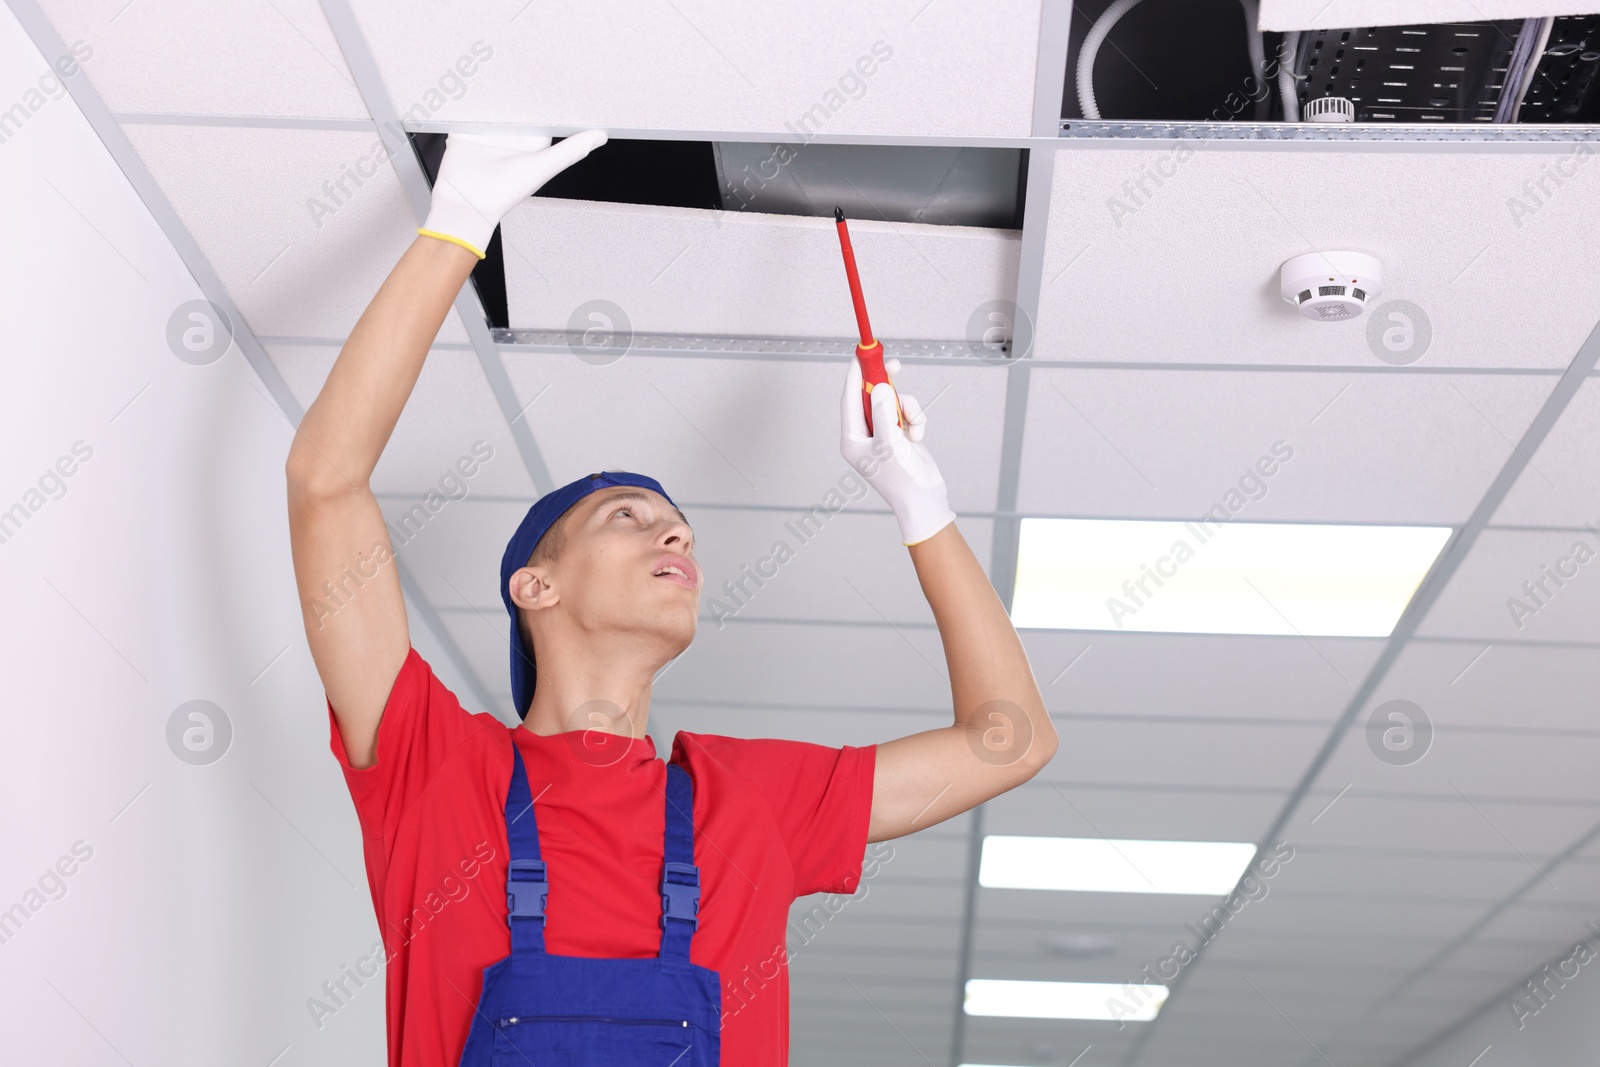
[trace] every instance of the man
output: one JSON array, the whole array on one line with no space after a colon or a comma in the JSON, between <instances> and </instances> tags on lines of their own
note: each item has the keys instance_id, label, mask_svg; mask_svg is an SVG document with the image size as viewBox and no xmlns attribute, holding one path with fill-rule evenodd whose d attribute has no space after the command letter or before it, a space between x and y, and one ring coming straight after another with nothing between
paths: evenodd
<instances>
[{"instance_id":1,"label":"man","mask_svg":"<svg viewBox=\"0 0 1600 1067\"><path fill-rule=\"evenodd\" d=\"M444 318L503 214L606 139L592 130L563 140L450 135L426 223L358 321L300 427L286 464L293 557L310 648L327 693L331 749L340 762L361 823L369 883L385 947L390 1065L514 1062L782 1065L788 1060L788 1000L783 941L790 902L811 892L855 893L866 846L940 823L1032 778L1056 751L1056 737L1017 634L960 530L923 436L927 420L911 396L902 396L908 426L898 427L893 387L872 389L875 434L867 435L854 359L842 399L842 454L890 504L942 637L952 691L954 724L863 748L679 732L665 763L646 732L654 675L693 640L703 584L690 525L658 482L630 472L593 472L535 502L508 545L501 571L518 727L464 709L412 647L386 526L368 482ZM331 614L321 601L347 564L377 573Z\"/></svg>"}]
</instances>

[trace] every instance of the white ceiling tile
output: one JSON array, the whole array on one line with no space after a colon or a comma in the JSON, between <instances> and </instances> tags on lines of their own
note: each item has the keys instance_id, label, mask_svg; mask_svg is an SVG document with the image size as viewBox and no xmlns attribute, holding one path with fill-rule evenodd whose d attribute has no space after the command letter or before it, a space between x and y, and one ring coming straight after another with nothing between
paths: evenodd
<instances>
[{"instance_id":1,"label":"white ceiling tile","mask_svg":"<svg viewBox=\"0 0 1600 1067\"><path fill-rule=\"evenodd\" d=\"M704 628L731 625L733 619L836 620L863 623L934 623L934 618L894 519L879 497L863 481L859 498L837 511L694 509L687 516L695 531L696 554L705 575L701 603ZM991 555L992 519L958 519L958 529L986 571Z\"/></svg>"},{"instance_id":2,"label":"white ceiling tile","mask_svg":"<svg viewBox=\"0 0 1600 1067\"><path fill-rule=\"evenodd\" d=\"M1039 948L1040 937L1047 931L1041 930L1036 934L1029 952L1025 955L988 953L977 946L988 942L988 932L985 928L975 942L970 973L974 976L1020 981L1093 982L1148 981L1141 974L1141 969L1170 954L1173 937L1172 930L1150 930L1135 942L1119 941L1121 947L1114 953L1091 960L1062 959Z\"/></svg>"},{"instance_id":3,"label":"white ceiling tile","mask_svg":"<svg viewBox=\"0 0 1600 1067\"><path fill-rule=\"evenodd\" d=\"M1380 851L1413 850L1420 852L1478 851L1490 845L1485 819L1530 856L1544 858L1556 854L1600 821L1600 810L1585 806L1515 802L1473 797L1476 810L1452 791L1447 797L1402 797L1390 793L1376 797L1354 786L1337 800L1322 792L1306 799L1286 831L1307 848L1328 847L1340 849L1365 848Z\"/></svg>"},{"instance_id":4,"label":"white ceiling tile","mask_svg":"<svg viewBox=\"0 0 1600 1067\"><path fill-rule=\"evenodd\" d=\"M1473 638L1485 641L1600 641L1600 581L1593 572L1599 572L1600 536L1584 531L1523 531L1484 529L1418 628L1419 635Z\"/></svg>"},{"instance_id":5,"label":"white ceiling tile","mask_svg":"<svg viewBox=\"0 0 1600 1067\"><path fill-rule=\"evenodd\" d=\"M590 202L535 197L512 210L502 225L510 326L524 328L559 329L589 329L592 321L579 311L594 299L614 302L635 332L851 338L857 328L833 219ZM852 219L849 230L874 331L882 338L959 340L983 336L981 328L969 331L970 322L988 302L1014 298L1019 231ZM854 351L849 341L840 347L841 358Z\"/></svg>"},{"instance_id":6,"label":"white ceiling tile","mask_svg":"<svg viewBox=\"0 0 1600 1067\"><path fill-rule=\"evenodd\" d=\"M965 894L964 888L958 880L937 884L883 881L873 883L870 892L858 898L852 898L849 908L862 920L870 922L874 916L923 916L955 921L961 913Z\"/></svg>"},{"instance_id":7,"label":"white ceiling tile","mask_svg":"<svg viewBox=\"0 0 1600 1067\"><path fill-rule=\"evenodd\" d=\"M1165 928L1174 939L1185 934L1184 923L1196 922L1209 912L1216 898L1179 894L1137 894L985 888L979 889L977 908L980 921L1007 920L1027 921L1049 929L1094 929L1100 924L1135 924Z\"/></svg>"},{"instance_id":8,"label":"white ceiling tile","mask_svg":"<svg viewBox=\"0 0 1600 1067\"><path fill-rule=\"evenodd\" d=\"M959 946L960 929L940 918L907 918L891 919L875 916L868 920L857 917L852 909L847 907L839 911L826 927L830 934L826 943L819 938L805 944L806 950L821 956L846 946L857 951L911 952L916 951L934 952L953 951ZM796 922L816 906L817 901L813 896L796 899L790 910L791 922ZM844 936L836 938L832 936L835 931Z\"/></svg>"},{"instance_id":9,"label":"white ceiling tile","mask_svg":"<svg viewBox=\"0 0 1600 1067\"><path fill-rule=\"evenodd\" d=\"M1524 18L1600 11L1600 5L1582 0L1347 0L1335 6L1324 0L1262 0L1259 16L1260 29L1277 31L1286 30L1377 25L1404 25L1449 22L1473 22L1494 19Z\"/></svg>"},{"instance_id":10,"label":"white ceiling tile","mask_svg":"<svg viewBox=\"0 0 1600 1067\"><path fill-rule=\"evenodd\" d=\"M1479 1002L1459 995L1446 1000L1409 998L1406 1011L1372 1019L1367 1015L1373 990L1363 987L1362 975L1343 976L1345 981L1328 989L1302 989L1294 983L1299 976L1269 973L1239 974L1216 985L1214 995L1203 998L1185 987L1179 999L1185 1010L1171 1014L1158 1040L1182 1042L1186 1047L1205 1048L1210 1055L1193 1063L1258 1063L1263 1044L1278 1051L1276 1058L1264 1061L1267 1065L1336 1063L1341 1067L1388 1067L1395 1058Z\"/></svg>"},{"instance_id":11,"label":"white ceiling tile","mask_svg":"<svg viewBox=\"0 0 1600 1067\"><path fill-rule=\"evenodd\" d=\"M1436 1008L1427 1010L1423 1036L1427 1036L1480 1006L1486 999L1502 992L1510 982L1497 976L1464 972L1449 968L1426 973L1397 996L1374 1005L1373 1023L1377 1025L1401 1020L1430 1003Z\"/></svg>"},{"instance_id":12,"label":"white ceiling tile","mask_svg":"<svg viewBox=\"0 0 1600 1067\"><path fill-rule=\"evenodd\" d=\"M1256 722L1249 725L1171 722L1149 723L1088 720L1057 727L1064 740L1055 757L1039 776L1047 781L1054 780L1142 785L1259 786L1288 789L1298 780L1328 732L1321 723ZM1051 809L1068 807L1058 800Z\"/></svg>"},{"instance_id":13,"label":"white ceiling tile","mask_svg":"<svg viewBox=\"0 0 1600 1067\"><path fill-rule=\"evenodd\" d=\"M1507 986L1517 976L1536 969L1552 959L1567 955L1578 940L1592 936L1579 920L1573 925L1570 936L1553 940L1527 941L1488 940L1476 938L1452 952L1443 967L1443 971L1459 971L1498 978Z\"/></svg>"},{"instance_id":14,"label":"white ceiling tile","mask_svg":"<svg viewBox=\"0 0 1600 1067\"><path fill-rule=\"evenodd\" d=\"M1590 378L1584 381L1539 448L1529 459L1530 465L1518 479L1491 521L1499 524L1582 526L1600 523L1600 476L1592 459L1600 439L1600 379Z\"/></svg>"},{"instance_id":15,"label":"white ceiling tile","mask_svg":"<svg viewBox=\"0 0 1600 1067\"><path fill-rule=\"evenodd\" d=\"M1384 699L1403 698L1418 703L1439 728L1484 732L1505 730L1594 732L1597 728L1590 694L1600 685L1600 660L1591 649L1514 644L1506 641L1413 641L1406 646L1384 679Z\"/></svg>"},{"instance_id":16,"label":"white ceiling tile","mask_svg":"<svg viewBox=\"0 0 1600 1067\"><path fill-rule=\"evenodd\" d=\"M1406 851L1363 853L1345 849L1322 849L1309 845L1297 845L1293 860L1285 865L1271 884L1274 891L1290 896L1302 890L1324 893L1377 894L1410 897L1446 896L1458 901L1480 900L1485 906L1503 898L1535 872L1527 859L1505 844L1486 824L1478 841L1482 854L1463 856Z\"/></svg>"},{"instance_id":17,"label":"white ceiling tile","mask_svg":"<svg viewBox=\"0 0 1600 1067\"><path fill-rule=\"evenodd\" d=\"M1432 794L1436 797L1459 797L1467 808L1486 800L1525 799L1554 803L1564 801L1600 802L1600 782L1593 773L1594 760L1600 759L1600 735L1454 732L1434 719L1433 738L1421 757L1406 765L1395 765L1378 756L1384 730L1392 711L1377 719L1376 739L1369 739L1367 723L1378 709L1395 696L1382 686L1378 695L1364 710L1320 774L1317 785L1321 791L1337 791L1349 783L1353 791ZM1492 821L1481 816L1480 847L1486 850L1514 853ZM1335 805L1327 817L1334 818L1338 809ZM1394 751L1383 749L1393 759Z\"/></svg>"},{"instance_id":18,"label":"white ceiling tile","mask_svg":"<svg viewBox=\"0 0 1600 1067\"><path fill-rule=\"evenodd\" d=\"M510 378L553 477L560 483L600 469L626 469L656 477L676 501L808 508L827 502L829 493L860 497L859 477L839 454L841 396L846 386L846 353L836 363L636 357L599 367L571 356L512 353L506 356ZM931 407L924 441L938 464L955 511L993 511L996 498L1005 389L1004 374L990 367L919 364L903 368L896 385Z\"/></svg>"},{"instance_id":19,"label":"white ceiling tile","mask_svg":"<svg viewBox=\"0 0 1600 1067\"><path fill-rule=\"evenodd\" d=\"M778 699L800 705L842 703L860 706L940 706L949 704L950 693L938 634L933 630L845 625L761 624L730 624L722 630L702 629L689 649L656 681L655 695L680 702L701 700L763 703Z\"/></svg>"},{"instance_id":20,"label":"white ceiling tile","mask_svg":"<svg viewBox=\"0 0 1600 1067\"><path fill-rule=\"evenodd\" d=\"M369 115L321 8L315 0L281 0L259 5L218 4L201 0L145 0L135 6L122 0L98 0L90 3L44 0L40 4L65 42L83 39L93 51L82 66L98 93L112 112L214 115L259 115L331 118L365 118Z\"/></svg>"},{"instance_id":21,"label":"white ceiling tile","mask_svg":"<svg viewBox=\"0 0 1600 1067\"><path fill-rule=\"evenodd\" d=\"M420 106L418 117L443 121L518 122L544 125L793 132L800 141L815 132L950 135L1030 133L1040 7L1038 0L1001 0L981 6L925 5L918 0L868 7L835 0L801 9L766 0L739 8L737 17L707 0L684 0L668 5L621 1L579 6L502 7L403 5L358 0L353 4L398 111ZM463 54L477 59L472 75L442 84Z\"/></svg>"},{"instance_id":22,"label":"white ceiling tile","mask_svg":"<svg viewBox=\"0 0 1600 1067\"><path fill-rule=\"evenodd\" d=\"M851 978L864 988L869 984L940 985L942 990L954 988L958 978L956 953L926 954L896 954L880 952L836 954L810 953L812 945L807 943L802 950L810 955L807 976L819 992L832 984L842 984L845 978ZM921 1002L924 997L916 997L913 1003Z\"/></svg>"},{"instance_id":23,"label":"white ceiling tile","mask_svg":"<svg viewBox=\"0 0 1600 1067\"><path fill-rule=\"evenodd\" d=\"M990 914L978 927L973 947L974 970L997 976L1014 970L1016 978L1048 978L1047 974L1036 972L1052 967L1061 981L1096 981L1135 974L1147 963L1161 958L1171 951L1173 932L1167 924L1121 925L1102 924L1093 926L1076 923L1068 917L1044 927L1012 921L998 921ZM1070 956L1046 946L1048 938L1087 936L1106 938L1108 942L1103 955Z\"/></svg>"},{"instance_id":24,"label":"white ceiling tile","mask_svg":"<svg viewBox=\"0 0 1600 1067\"><path fill-rule=\"evenodd\" d=\"M1468 980L1495 982L1503 989L1527 974L1553 961L1568 957L1577 943L1595 936L1580 913L1569 912L1564 915L1546 914L1547 935L1536 941L1501 942L1484 942L1476 937L1452 952L1436 972L1442 976L1455 976L1464 981Z\"/></svg>"},{"instance_id":25,"label":"white ceiling tile","mask_svg":"<svg viewBox=\"0 0 1600 1067\"><path fill-rule=\"evenodd\" d=\"M1273 636L1094 632L1026 629L1020 632L1047 704L1055 714L1121 717L1164 717L1235 720L1246 729L1250 719L1304 720L1332 724L1351 698L1352 683L1364 676L1384 645L1380 640L1355 638L1302 638Z\"/></svg>"},{"instance_id":26,"label":"white ceiling tile","mask_svg":"<svg viewBox=\"0 0 1600 1067\"><path fill-rule=\"evenodd\" d=\"M445 687L469 704L473 703L473 683L461 666L441 642L438 634L422 614L423 605L414 598L408 597L406 603L410 643ZM483 709L509 716L510 700L508 696L499 707ZM501 721L510 723L509 717L503 717Z\"/></svg>"},{"instance_id":27,"label":"white ceiling tile","mask_svg":"<svg viewBox=\"0 0 1600 1067\"><path fill-rule=\"evenodd\" d=\"M894 881L906 880L919 881L951 880L959 884L964 877L969 842L964 832L965 822L952 821L935 832L920 832L870 846L866 860L868 867L864 881L871 886L879 880ZM817 743L838 745L838 740L824 740Z\"/></svg>"},{"instance_id":28,"label":"white ceiling tile","mask_svg":"<svg viewBox=\"0 0 1600 1067\"><path fill-rule=\"evenodd\" d=\"M1342 970L1369 968L1400 972L1434 952L1449 939L1443 936L1421 937L1389 929L1350 933L1329 934L1322 932L1265 931L1234 927L1207 948L1206 962L1247 970L1260 964L1291 968L1313 957L1323 965Z\"/></svg>"},{"instance_id":29,"label":"white ceiling tile","mask_svg":"<svg viewBox=\"0 0 1600 1067\"><path fill-rule=\"evenodd\" d=\"M476 494L518 494L532 504L533 485L504 418L489 389L475 352L465 349L433 349L426 359L414 390L370 479L375 493L403 495L401 499L383 501L391 519L425 501L432 517L442 514L444 506L426 496L433 491L447 498L453 511ZM308 408L320 390L340 351L332 345L267 345L268 354L301 405ZM497 549L491 557L476 555L479 567L497 568L500 553ZM503 542L509 536L516 520L512 526L492 531ZM419 521L406 528L408 532L431 523ZM462 462L474 473L464 476Z\"/></svg>"},{"instance_id":30,"label":"white ceiling tile","mask_svg":"<svg viewBox=\"0 0 1600 1067\"><path fill-rule=\"evenodd\" d=\"M1565 908L1540 908L1516 904L1493 917L1477 935L1477 939L1498 939L1542 942L1551 946L1551 956L1558 949L1569 948L1578 940L1592 935L1586 924L1594 919L1593 902L1572 903ZM1521 977L1524 972L1513 970L1506 973L1504 984Z\"/></svg>"},{"instance_id":31,"label":"white ceiling tile","mask_svg":"<svg viewBox=\"0 0 1600 1067\"><path fill-rule=\"evenodd\" d=\"M824 708L781 710L743 706L723 706L700 702L681 703L657 699L652 702L651 725L659 723L667 735L679 730L739 737L768 737L798 740L835 747L842 745L873 745L920 731L951 725L952 717L950 711L910 715L898 712L840 711Z\"/></svg>"},{"instance_id":32,"label":"white ceiling tile","mask_svg":"<svg viewBox=\"0 0 1600 1067\"><path fill-rule=\"evenodd\" d=\"M1302 1058L1314 1054L1290 1026L1279 1021L1279 1030L1258 1024L1253 1017L1248 1025L1240 1023L1235 1031L1192 1032L1188 1024L1191 1019L1202 1025L1218 1016L1211 1005L1185 1010L1179 997L1162 1009L1166 1019L1151 1032L1151 1037L1141 1050L1138 1067L1190 1067L1197 1064L1226 1064L1230 1067L1280 1067L1285 1064L1298 1064ZM1358 1067L1342 1064L1338 1067Z\"/></svg>"},{"instance_id":33,"label":"white ceiling tile","mask_svg":"<svg viewBox=\"0 0 1600 1067\"><path fill-rule=\"evenodd\" d=\"M1439 151L1426 147L1360 151L1317 145L1246 146L1176 141L1057 152L1035 353L1048 358L1116 361L1323 364L1385 368L1367 339L1372 317L1329 323L1305 321L1279 294L1279 269L1289 258L1312 251L1351 250L1375 255L1383 262L1385 285L1372 310L1399 299L1421 308L1432 337L1419 366L1565 367L1600 316L1600 262L1575 252L1600 240L1600 188L1568 143L1533 151ZM1517 287L1514 313L1508 313L1507 287L1511 280L1537 277L1541 284ZM1523 183L1540 179L1550 191L1532 208ZM1558 186L1548 176L1558 164L1568 176ZM1529 213L1514 213L1507 205L1520 197Z\"/></svg>"},{"instance_id":34,"label":"white ceiling tile","mask_svg":"<svg viewBox=\"0 0 1600 1067\"><path fill-rule=\"evenodd\" d=\"M459 692L455 694L466 710L473 713L491 712L510 724L518 721L508 694L499 696L508 686L510 654L509 635L509 620L503 611L497 614L452 608L446 602L433 604L438 611L442 624L456 643L468 668L497 696L497 706L490 708L478 707L472 692ZM666 752L658 748L658 754L665 758Z\"/></svg>"},{"instance_id":35,"label":"white ceiling tile","mask_svg":"<svg viewBox=\"0 0 1600 1067\"><path fill-rule=\"evenodd\" d=\"M1327 898L1275 891L1263 903L1271 902L1269 907L1245 907L1227 929L1252 930L1263 933L1316 931L1336 934L1366 935L1376 930L1397 930L1413 935L1449 938L1481 917L1485 909L1482 905L1424 899L1404 900L1379 896L1351 896L1332 901Z\"/></svg>"},{"instance_id":36,"label":"white ceiling tile","mask_svg":"<svg viewBox=\"0 0 1600 1067\"><path fill-rule=\"evenodd\" d=\"M200 126L131 125L124 128L128 138L237 305L251 330L259 336L345 338L415 236L417 224L392 167L381 159L377 133ZM443 342L465 342L465 331L452 308L436 339ZM350 180L351 168L374 171Z\"/></svg>"},{"instance_id":37,"label":"white ceiling tile","mask_svg":"<svg viewBox=\"0 0 1600 1067\"><path fill-rule=\"evenodd\" d=\"M1273 1015L1272 1008L1251 986L1251 981L1271 999L1272 1003L1299 1022L1312 1022L1326 1034L1333 1022L1356 1014L1372 999L1374 975L1388 973L1374 968L1317 967L1313 968L1257 964L1241 967L1216 963L1209 957L1182 987L1180 998L1188 1012L1203 1006L1213 1008L1213 1021L1220 1022L1230 1017L1262 1015L1260 1022ZM1195 1020L1187 1024L1197 1032L1208 1029Z\"/></svg>"},{"instance_id":38,"label":"white ceiling tile","mask_svg":"<svg viewBox=\"0 0 1600 1067\"><path fill-rule=\"evenodd\" d=\"M1600 896L1600 861L1587 857L1580 856L1572 858L1552 871L1535 872L1530 866L1525 874L1532 879L1525 894L1519 903L1531 908L1555 909L1586 906Z\"/></svg>"},{"instance_id":39,"label":"white ceiling tile","mask_svg":"<svg viewBox=\"0 0 1600 1067\"><path fill-rule=\"evenodd\" d=\"M1451 524L1466 520L1554 384L1554 379L1489 376L1383 376L1306 373L1038 369L1033 371L1019 491L1019 509L1035 513L1094 517L1195 519L1208 512L1240 521Z\"/></svg>"},{"instance_id":40,"label":"white ceiling tile","mask_svg":"<svg viewBox=\"0 0 1600 1067\"><path fill-rule=\"evenodd\" d=\"M438 608L460 611L473 607L492 620L506 617L499 590L499 567L507 542L534 500L528 490L514 498L483 499L488 491L477 486L466 499L448 503L411 539L398 547L427 598ZM387 518L394 523L424 494L414 485L382 495L379 500ZM485 474L497 464L521 466L515 449L503 453L496 442L493 461L481 468ZM505 666L486 682L498 685Z\"/></svg>"},{"instance_id":41,"label":"white ceiling tile","mask_svg":"<svg viewBox=\"0 0 1600 1067\"><path fill-rule=\"evenodd\" d=\"M968 1017L965 1024L965 1052L960 1062L979 1064L1071 1063L1073 1067L1118 1067L1126 1063L1130 1048L1139 1030L1135 1025L1119 1033L1113 1023L1066 1020L1047 1020L980 1017ZM885 1067L892 1061L896 1067L927 1067L926 1061L913 1055L901 1061L876 1060L870 1067Z\"/></svg>"},{"instance_id":42,"label":"white ceiling tile","mask_svg":"<svg viewBox=\"0 0 1600 1067\"><path fill-rule=\"evenodd\" d=\"M1094 787L1073 782L1051 784L1064 753L1083 744L1074 723L1056 720L1062 746L1052 763L1029 783L985 802L985 833L1030 836L1108 837L1114 839L1258 841L1286 800L1288 794L1261 788L1220 789L1184 788L1178 783L1164 783L1160 789ZM1085 749L1085 758L1100 755Z\"/></svg>"}]
</instances>

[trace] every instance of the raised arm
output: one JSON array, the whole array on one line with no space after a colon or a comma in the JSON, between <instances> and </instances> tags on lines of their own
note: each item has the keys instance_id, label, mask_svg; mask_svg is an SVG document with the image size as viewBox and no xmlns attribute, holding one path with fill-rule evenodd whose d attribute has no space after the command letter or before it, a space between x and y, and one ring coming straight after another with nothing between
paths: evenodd
<instances>
[{"instance_id":1,"label":"raised arm","mask_svg":"<svg viewBox=\"0 0 1600 1067\"><path fill-rule=\"evenodd\" d=\"M369 479L414 386L430 345L478 257L459 245L419 235L399 261L349 335L323 387L299 425L286 465L292 555L309 647L331 704L352 767L373 764L378 723L389 692L410 647L407 617L384 520Z\"/></svg>"},{"instance_id":2,"label":"raised arm","mask_svg":"<svg viewBox=\"0 0 1600 1067\"><path fill-rule=\"evenodd\" d=\"M443 321L502 216L555 174L605 142L604 134L590 130L551 147L549 138L450 135L427 221L351 331L321 391L300 424L286 463L292 556L308 641L352 766L365 767L375 763L378 724L390 690L410 648L410 636L392 548L370 480Z\"/></svg>"},{"instance_id":3,"label":"raised arm","mask_svg":"<svg viewBox=\"0 0 1600 1067\"><path fill-rule=\"evenodd\" d=\"M900 396L909 423L904 432L898 427L893 387L876 386L871 393L875 436L868 437L860 403L861 375L853 359L842 401L842 452L891 505L939 630L949 672L954 723L950 726L921 732L876 745L873 797L867 840L873 842L907 835L959 814L1030 779L1055 755L1057 737L1022 645L1001 600L956 525L939 472L922 440L926 419L914 397ZM898 371L897 361L889 361L890 375Z\"/></svg>"}]
</instances>

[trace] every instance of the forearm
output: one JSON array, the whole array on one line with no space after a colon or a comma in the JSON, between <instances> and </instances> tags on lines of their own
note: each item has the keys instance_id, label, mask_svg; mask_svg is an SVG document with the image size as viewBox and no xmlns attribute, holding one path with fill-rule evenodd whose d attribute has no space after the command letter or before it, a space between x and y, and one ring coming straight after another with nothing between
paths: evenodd
<instances>
[{"instance_id":1,"label":"forearm","mask_svg":"<svg viewBox=\"0 0 1600 1067\"><path fill-rule=\"evenodd\" d=\"M1057 739L1020 638L984 570L954 522L908 550L939 630L949 671L956 726L981 731L1006 724L992 717L996 700L1015 707L998 709L1007 719L1018 713L1028 721L1026 729L1020 722L1010 724L1019 740L1030 739L1027 756L1048 759L1055 751Z\"/></svg>"},{"instance_id":2,"label":"forearm","mask_svg":"<svg viewBox=\"0 0 1600 1067\"><path fill-rule=\"evenodd\" d=\"M318 397L305 414L291 450L289 466L294 478L303 484L365 488L420 373L423 362L447 314L478 258L457 244L418 235L391 272L350 333Z\"/></svg>"}]
</instances>

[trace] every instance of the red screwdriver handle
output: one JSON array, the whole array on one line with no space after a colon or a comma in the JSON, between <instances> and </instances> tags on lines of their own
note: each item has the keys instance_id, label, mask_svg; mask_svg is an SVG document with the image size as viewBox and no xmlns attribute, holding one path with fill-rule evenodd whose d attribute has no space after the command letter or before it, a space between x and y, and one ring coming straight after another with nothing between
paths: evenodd
<instances>
[{"instance_id":1,"label":"red screwdriver handle","mask_svg":"<svg viewBox=\"0 0 1600 1067\"><path fill-rule=\"evenodd\" d=\"M875 340L870 347L857 344L856 355L861 370L863 383L862 401L868 434L872 435L872 408L870 395L873 387L882 384L890 384L884 363L882 345ZM898 424L903 430L906 425L906 418L896 391L897 415Z\"/></svg>"}]
</instances>

